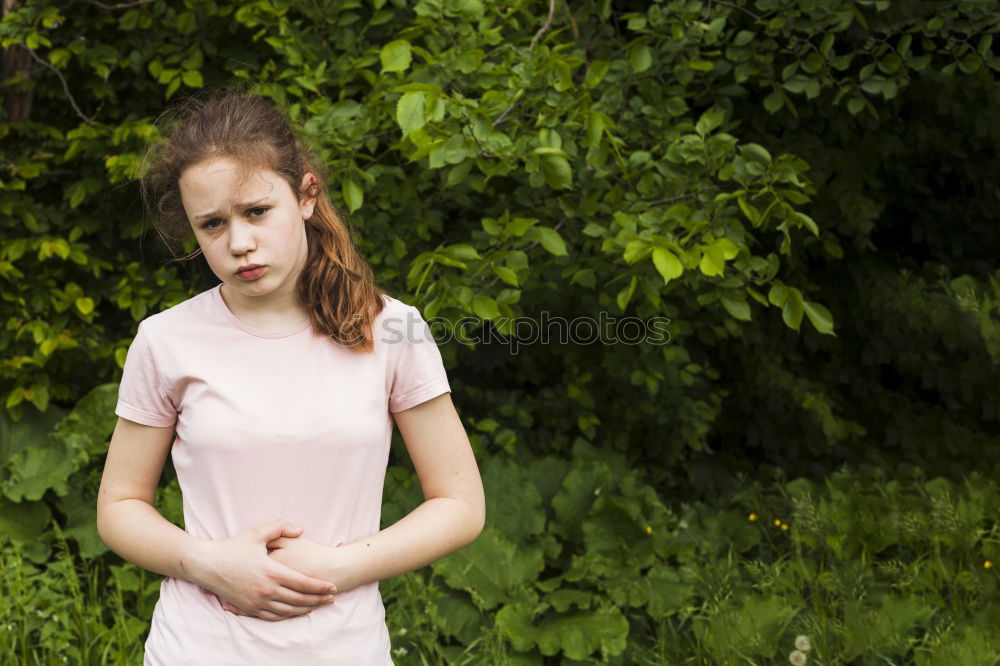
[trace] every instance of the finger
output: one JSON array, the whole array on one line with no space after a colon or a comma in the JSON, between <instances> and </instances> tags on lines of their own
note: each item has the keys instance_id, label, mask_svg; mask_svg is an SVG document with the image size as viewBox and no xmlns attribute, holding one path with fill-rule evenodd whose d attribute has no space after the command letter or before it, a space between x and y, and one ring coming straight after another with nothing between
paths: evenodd
<instances>
[{"instance_id":1,"label":"finger","mask_svg":"<svg viewBox=\"0 0 1000 666\"><path fill-rule=\"evenodd\" d=\"M336 592L336 585L329 581L305 575L275 560L274 563L281 569L273 579L284 587L296 592L309 595L324 595Z\"/></svg>"},{"instance_id":2,"label":"finger","mask_svg":"<svg viewBox=\"0 0 1000 666\"><path fill-rule=\"evenodd\" d=\"M299 593L292 590L285 589L275 600L286 604L290 606L304 608L313 608L335 603L335 594L330 594L316 595Z\"/></svg>"},{"instance_id":3,"label":"finger","mask_svg":"<svg viewBox=\"0 0 1000 666\"><path fill-rule=\"evenodd\" d=\"M279 601L271 600L265 609L262 609L262 613L270 613L276 616L280 619L304 615L315 609L315 606L299 606L287 604Z\"/></svg>"},{"instance_id":4,"label":"finger","mask_svg":"<svg viewBox=\"0 0 1000 666\"><path fill-rule=\"evenodd\" d=\"M302 528L294 526L284 519L277 519L261 526L256 529L258 539L265 542L270 541L283 535L292 537L297 536L301 533Z\"/></svg>"}]
</instances>

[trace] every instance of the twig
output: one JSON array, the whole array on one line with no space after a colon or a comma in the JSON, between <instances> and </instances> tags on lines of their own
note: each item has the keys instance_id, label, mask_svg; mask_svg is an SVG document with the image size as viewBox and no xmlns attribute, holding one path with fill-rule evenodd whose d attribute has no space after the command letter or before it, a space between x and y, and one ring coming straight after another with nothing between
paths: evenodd
<instances>
[{"instance_id":1,"label":"twig","mask_svg":"<svg viewBox=\"0 0 1000 666\"><path fill-rule=\"evenodd\" d=\"M652 206L673 203L685 199L697 196L705 190L700 190L696 192L691 192L669 198L645 202L647 206Z\"/></svg>"},{"instance_id":2,"label":"twig","mask_svg":"<svg viewBox=\"0 0 1000 666\"><path fill-rule=\"evenodd\" d=\"M26 49L33 59L52 70L57 75L61 82L66 95L70 103L78 115L88 124L95 124L95 121L84 114L77 105L74 98L69 90L67 82L60 71L55 66L41 58L31 49Z\"/></svg>"},{"instance_id":3,"label":"twig","mask_svg":"<svg viewBox=\"0 0 1000 666\"><path fill-rule=\"evenodd\" d=\"M749 15L758 21L762 20L763 16L755 14L751 12L743 7L727 2L723 0L710 0L710 2L717 4L726 6L743 12Z\"/></svg>"},{"instance_id":4,"label":"twig","mask_svg":"<svg viewBox=\"0 0 1000 666\"><path fill-rule=\"evenodd\" d=\"M570 18L572 26L572 30L574 35L574 39L579 39L580 35L578 25L573 14L568 5L566 0L562 0L565 9Z\"/></svg>"},{"instance_id":5,"label":"twig","mask_svg":"<svg viewBox=\"0 0 1000 666\"><path fill-rule=\"evenodd\" d=\"M155 0L136 0L132 2L125 3L114 5L109 5L99 1L100 0L83 0L86 2L104 9L123 9L150 3L155 2Z\"/></svg>"},{"instance_id":6,"label":"twig","mask_svg":"<svg viewBox=\"0 0 1000 666\"><path fill-rule=\"evenodd\" d=\"M551 26L553 19L555 7L555 0L550 0L549 5L548 17L545 23L534 36L529 46L529 49L533 49L538 40Z\"/></svg>"},{"instance_id":7,"label":"twig","mask_svg":"<svg viewBox=\"0 0 1000 666\"><path fill-rule=\"evenodd\" d=\"M511 111L516 107L520 100L516 100L500 114L497 118L493 120L492 125L494 128L503 122Z\"/></svg>"},{"instance_id":8,"label":"twig","mask_svg":"<svg viewBox=\"0 0 1000 666\"><path fill-rule=\"evenodd\" d=\"M488 289L491 287L500 279L499 276L494 276L493 280L487 284L483 286L483 290ZM541 241L536 241L525 247L524 247L522 251L526 252L531 249L538 245ZM564 218L552 228L557 231L563 224L567 220Z\"/></svg>"}]
</instances>

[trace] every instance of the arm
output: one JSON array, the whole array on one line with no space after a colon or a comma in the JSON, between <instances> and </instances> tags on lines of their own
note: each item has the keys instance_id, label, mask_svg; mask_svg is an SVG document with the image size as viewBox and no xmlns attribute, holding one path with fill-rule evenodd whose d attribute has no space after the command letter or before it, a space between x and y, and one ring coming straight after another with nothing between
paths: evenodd
<instances>
[{"instance_id":1,"label":"arm","mask_svg":"<svg viewBox=\"0 0 1000 666\"><path fill-rule=\"evenodd\" d=\"M142 568L163 575L196 582L197 575L192 559L202 542L164 518L154 507L156 487L174 436L174 426L160 427L144 425L119 417L109 447L97 500L97 528L101 538L114 553Z\"/></svg>"},{"instance_id":2,"label":"arm","mask_svg":"<svg viewBox=\"0 0 1000 666\"><path fill-rule=\"evenodd\" d=\"M366 584L415 570L437 560L471 543L481 533L485 519L485 502L482 482L470 443L449 394L445 393L409 409L393 414L419 478L425 501L405 517L378 533L355 542L331 549L328 563L328 579L335 582L339 594Z\"/></svg>"},{"instance_id":3,"label":"arm","mask_svg":"<svg viewBox=\"0 0 1000 666\"><path fill-rule=\"evenodd\" d=\"M206 592L214 592L266 620L275 621L307 613L328 600L327 593L333 591L328 581L307 576L270 560L267 556L266 543L274 538L297 536L298 531L285 521L275 520L222 541L201 540L166 520L154 507L156 486L174 436L174 427L147 426L119 417L109 448L97 501L97 528L100 536L113 552L143 569L197 584Z\"/></svg>"}]
</instances>

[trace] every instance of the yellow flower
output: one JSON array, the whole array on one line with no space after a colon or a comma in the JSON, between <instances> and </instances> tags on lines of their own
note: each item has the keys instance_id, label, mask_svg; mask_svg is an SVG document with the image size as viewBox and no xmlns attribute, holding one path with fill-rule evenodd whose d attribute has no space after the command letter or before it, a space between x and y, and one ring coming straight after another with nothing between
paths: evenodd
<instances>
[{"instance_id":1,"label":"yellow flower","mask_svg":"<svg viewBox=\"0 0 1000 666\"><path fill-rule=\"evenodd\" d=\"M756 521L757 519L757 515L754 513L750 513L749 516L749 520L752 521Z\"/></svg>"},{"instance_id":2,"label":"yellow flower","mask_svg":"<svg viewBox=\"0 0 1000 666\"><path fill-rule=\"evenodd\" d=\"M783 523L781 526L781 529L784 530L788 530L789 526L788 525Z\"/></svg>"},{"instance_id":3,"label":"yellow flower","mask_svg":"<svg viewBox=\"0 0 1000 666\"><path fill-rule=\"evenodd\" d=\"M984 562L984 568L991 568L992 566L992 565L991 561L988 560Z\"/></svg>"},{"instance_id":4,"label":"yellow flower","mask_svg":"<svg viewBox=\"0 0 1000 666\"><path fill-rule=\"evenodd\" d=\"M781 524L781 520L776 518L774 521L774 525L776 526L780 526Z\"/></svg>"},{"instance_id":5,"label":"yellow flower","mask_svg":"<svg viewBox=\"0 0 1000 666\"><path fill-rule=\"evenodd\" d=\"M653 530L651 526L647 526L646 529L647 534L652 534Z\"/></svg>"}]
</instances>

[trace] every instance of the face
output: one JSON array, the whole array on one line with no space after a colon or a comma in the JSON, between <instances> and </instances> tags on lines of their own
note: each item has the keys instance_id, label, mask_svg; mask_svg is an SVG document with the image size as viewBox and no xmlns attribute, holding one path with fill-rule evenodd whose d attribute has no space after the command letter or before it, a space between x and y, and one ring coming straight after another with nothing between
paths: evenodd
<instances>
[{"instance_id":1,"label":"face","mask_svg":"<svg viewBox=\"0 0 1000 666\"><path fill-rule=\"evenodd\" d=\"M237 163L227 158L214 158L190 167L181 174L179 185L182 202L197 240L212 271L226 286L227 294L237 293L248 297L271 296L277 297L294 295L298 276L304 266L308 250L304 221L312 215L315 198L299 198L280 175L270 170L255 170L241 189L237 180ZM241 275L238 269L251 264L263 266L263 270ZM304 186L316 181L308 172L303 179Z\"/></svg>"}]
</instances>

